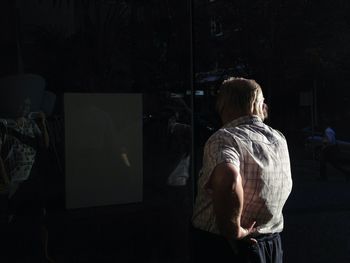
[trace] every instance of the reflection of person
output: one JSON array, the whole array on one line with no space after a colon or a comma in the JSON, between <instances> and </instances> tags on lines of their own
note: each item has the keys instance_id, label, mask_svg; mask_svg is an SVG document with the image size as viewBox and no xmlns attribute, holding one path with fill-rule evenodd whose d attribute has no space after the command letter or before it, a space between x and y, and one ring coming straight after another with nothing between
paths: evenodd
<instances>
[{"instance_id":1,"label":"reflection of person","mask_svg":"<svg viewBox=\"0 0 350 263\"><path fill-rule=\"evenodd\" d=\"M203 164L198 181L198 192L192 217L194 249L194 262L282 262L282 254L281 241L279 233L283 230L283 222L282 209L291 191L292 184L289 155L286 139L281 133L263 123L267 113L261 88L255 81L241 78L231 78L223 82L217 100L217 109L224 126L211 136L206 143L204 151Z\"/></svg>"},{"instance_id":2,"label":"reflection of person","mask_svg":"<svg viewBox=\"0 0 350 263\"><path fill-rule=\"evenodd\" d=\"M337 143L335 130L333 129L328 121L326 121L325 126L322 142L322 147L320 157L320 179L325 180L329 179L328 178L327 171L327 164L329 163L334 167L344 173L350 173L343 166L347 161L348 160L343 160Z\"/></svg>"},{"instance_id":3,"label":"reflection of person","mask_svg":"<svg viewBox=\"0 0 350 263\"><path fill-rule=\"evenodd\" d=\"M172 146L170 150L175 154L177 163L175 167L170 174L167 180L167 184L171 186L186 186L189 177L190 159L191 132L190 117L191 111L182 98L174 98L171 102L175 104L173 108L174 114L169 118L168 123L168 128Z\"/></svg>"},{"instance_id":4,"label":"reflection of person","mask_svg":"<svg viewBox=\"0 0 350 263\"><path fill-rule=\"evenodd\" d=\"M45 113L39 112L37 122L26 117L30 111L31 102L29 98L26 98L23 104L21 104L17 113L17 117L14 119L6 120L5 129L2 129L4 133L2 137L1 145L3 154L6 154L4 161L2 156L0 157L2 162L6 168L4 171L7 174L1 176L9 178L9 197L13 196L19 184L29 178L33 164L34 164L36 155L38 150L43 147L47 148L49 144L49 136L46 128Z\"/></svg>"},{"instance_id":5,"label":"reflection of person","mask_svg":"<svg viewBox=\"0 0 350 263\"><path fill-rule=\"evenodd\" d=\"M336 145L336 140L335 131L329 126L327 127L326 128L324 132L323 142L325 146L334 145Z\"/></svg>"},{"instance_id":6,"label":"reflection of person","mask_svg":"<svg viewBox=\"0 0 350 263\"><path fill-rule=\"evenodd\" d=\"M37 113L36 120L29 119L28 116L31 106L31 100L26 98L18 109L15 118L6 120L2 132L0 144L1 152L0 162L1 166L0 168L1 178L6 178L5 183L7 189L9 204L8 209L9 223L16 222L25 218L28 222L24 224L29 228L37 228L38 232L36 234L41 235L43 246L47 246L47 231L43 221L44 217L44 202L42 194L42 187L41 176L38 171L38 153L49 146L49 138L46 126L45 114L41 112ZM41 258L41 254L49 259L47 253L46 247L41 251L42 244L37 244L38 252ZM33 240L29 240L25 247L29 244L33 244ZM23 237L19 237L23 243L25 239Z\"/></svg>"},{"instance_id":7,"label":"reflection of person","mask_svg":"<svg viewBox=\"0 0 350 263\"><path fill-rule=\"evenodd\" d=\"M172 209L168 209L167 222L168 226L171 226L171 230L167 231L164 238L168 240L167 246L163 249L168 258L163 258L163 262L170 258L175 259L180 262L186 262L188 258L188 250L187 243L189 239L189 235L188 231L191 213L190 209L189 186L188 181L190 177L190 168L191 158L190 149L192 136L191 135L191 128L190 121L191 111L182 97L172 97L166 106L171 109L173 114L168 120L168 132L169 146L167 150L167 155L170 161L168 167L173 167L167 179L167 193Z\"/></svg>"}]
</instances>

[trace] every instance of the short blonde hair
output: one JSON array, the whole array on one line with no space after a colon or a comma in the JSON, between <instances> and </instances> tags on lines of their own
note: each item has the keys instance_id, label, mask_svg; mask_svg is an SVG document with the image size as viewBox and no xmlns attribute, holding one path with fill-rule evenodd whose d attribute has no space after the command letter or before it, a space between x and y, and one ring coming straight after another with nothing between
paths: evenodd
<instances>
[{"instance_id":1,"label":"short blonde hair","mask_svg":"<svg viewBox=\"0 0 350 263\"><path fill-rule=\"evenodd\" d=\"M225 109L236 111L246 115L257 115L263 119L265 116L263 108L264 99L261 87L255 80L242 78L231 77L223 82L219 90L216 107L219 114Z\"/></svg>"}]
</instances>

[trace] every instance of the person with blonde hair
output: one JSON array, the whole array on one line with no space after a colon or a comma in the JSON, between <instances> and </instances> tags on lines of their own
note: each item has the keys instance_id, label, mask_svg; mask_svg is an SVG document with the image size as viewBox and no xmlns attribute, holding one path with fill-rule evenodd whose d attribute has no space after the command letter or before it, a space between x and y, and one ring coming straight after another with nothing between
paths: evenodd
<instances>
[{"instance_id":1,"label":"person with blonde hair","mask_svg":"<svg viewBox=\"0 0 350 263\"><path fill-rule=\"evenodd\" d=\"M292 188L292 181L288 148L286 140L282 133L263 123L267 116L267 109L261 87L255 80L240 78L229 78L222 83L218 94L216 108L221 119L223 126L209 138L205 145L203 157L203 163L198 180L198 190L192 218L193 232L194 262L266 262L279 263L283 261L283 254L280 233L283 229L283 219L282 210Z\"/></svg>"}]
</instances>

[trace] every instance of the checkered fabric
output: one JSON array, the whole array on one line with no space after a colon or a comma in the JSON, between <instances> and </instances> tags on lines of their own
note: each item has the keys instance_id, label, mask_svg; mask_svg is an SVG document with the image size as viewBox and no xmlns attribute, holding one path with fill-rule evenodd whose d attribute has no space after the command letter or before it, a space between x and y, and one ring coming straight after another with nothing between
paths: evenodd
<instances>
[{"instance_id":1,"label":"checkered fabric","mask_svg":"<svg viewBox=\"0 0 350 263\"><path fill-rule=\"evenodd\" d=\"M204 148L203 165L199 176L198 185L198 192L196 200L192 219L194 227L217 234L220 234L215 220L210 189L207 184L212 172L217 165L223 162L233 163L239 170L241 175L244 192L244 201L241 222L242 227L248 227L256 220L257 232L263 234L281 232L283 228L283 220L282 209L292 189L292 182L289 155L286 139L279 131L275 130L263 123L261 119L257 116L244 116L233 121L225 125L209 138Z\"/></svg>"},{"instance_id":2,"label":"checkered fabric","mask_svg":"<svg viewBox=\"0 0 350 263\"><path fill-rule=\"evenodd\" d=\"M3 128L2 130L5 134L0 134L0 148L3 148L1 153L5 155L2 156L5 166L6 171L12 183L17 182L21 182L27 180L30 175L31 170L33 165L35 161L37 150L28 144L21 141L20 137L18 139L16 136L20 136L26 137L34 139L38 136L41 136L41 132L39 128L36 123L32 120L24 119L24 123L23 127L14 126L16 127L11 128L19 134L15 136L11 132Z\"/></svg>"}]
</instances>

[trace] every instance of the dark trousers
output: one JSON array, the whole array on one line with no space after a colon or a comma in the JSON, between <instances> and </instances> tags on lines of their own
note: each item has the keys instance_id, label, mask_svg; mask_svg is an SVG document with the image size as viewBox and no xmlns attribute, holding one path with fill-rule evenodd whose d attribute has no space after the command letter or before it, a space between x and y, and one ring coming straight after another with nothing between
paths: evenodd
<instances>
[{"instance_id":1,"label":"dark trousers","mask_svg":"<svg viewBox=\"0 0 350 263\"><path fill-rule=\"evenodd\" d=\"M193 263L213 262L224 263L228 262L251 263L283 263L283 252L281 244L281 239L278 233L266 235L262 235L256 238L258 242L257 244L252 244L242 240L237 242L237 249L238 253L235 253L226 239L221 236L197 229L192 228L192 246L193 250L192 259Z\"/></svg>"}]
</instances>

